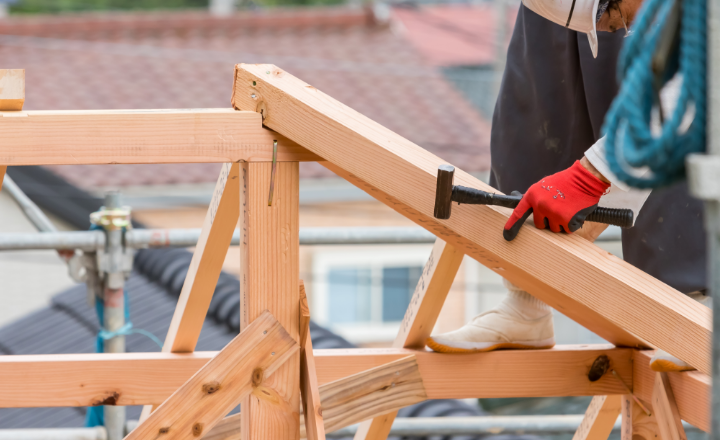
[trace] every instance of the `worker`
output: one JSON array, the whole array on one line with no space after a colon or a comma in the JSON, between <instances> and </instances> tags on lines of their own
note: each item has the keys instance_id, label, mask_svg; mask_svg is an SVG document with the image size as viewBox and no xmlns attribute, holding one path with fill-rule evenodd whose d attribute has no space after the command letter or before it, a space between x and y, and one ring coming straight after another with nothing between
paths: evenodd
<instances>
[{"instance_id":1,"label":"worker","mask_svg":"<svg viewBox=\"0 0 720 440\"><path fill-rule=\"evenodd\" d=\"M535 227L555 232L576 233L592 241L603 231L603 225L583 221L595 206L633 209L636 220L634 227L622 232L623 257L626 261L680 291L707 305L705 250L702 203L689 195L686 182L650 192L630 189L613 175L605 161L604 140L599 136L604 117L617 91L616 62L624 37L629 31L642 0L522 0L508 50L507 62L495 108L491 136L491 186L505 193L524 191L524 197L507 222L503 234L507 240L513 240L530 214ZM479 315L457 331L431 336L426 343L437 352L488 351L503 348L539 349L555 346L552 308L505 280L508 293L499 306ZM650 362L655 371L676 371L692 369L690 365L659 349ZM561 262L543 261L548 270Z\"/></svg>"}]
</instances>

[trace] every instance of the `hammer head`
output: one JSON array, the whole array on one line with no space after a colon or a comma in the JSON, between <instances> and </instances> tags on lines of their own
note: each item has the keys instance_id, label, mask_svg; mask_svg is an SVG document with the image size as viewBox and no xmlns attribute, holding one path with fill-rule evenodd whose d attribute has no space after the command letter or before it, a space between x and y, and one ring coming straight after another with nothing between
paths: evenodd
<instances>
[{"instance_id":1,"label":"hammer head","mask_svg":"<svg viewBox=\"0 0 720 440\"><path fill-rule=\"evenodd\" d=\"M451 214L451 209L453 182L455 168L450 165L442 165L438 167L438 171L434 212L434 217L438 219L449 219Z\"/></svg>"}]
</instances>

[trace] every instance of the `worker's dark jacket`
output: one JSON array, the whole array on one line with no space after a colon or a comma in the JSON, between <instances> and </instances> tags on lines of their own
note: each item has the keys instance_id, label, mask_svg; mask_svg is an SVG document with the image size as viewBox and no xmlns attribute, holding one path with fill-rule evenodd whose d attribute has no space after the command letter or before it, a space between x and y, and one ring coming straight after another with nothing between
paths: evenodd
<instances>
[{"instance_id":1,"label":"worker's dark jacket","mask_svg":"<svg viewBox=\"0 0 720 440\"><path fill-rule=\"evenodd\" d=\"M507 55L507 63L493 117L491 145L492 157L491 185L506 193L516 190L523 192L543 177L570 167L599 138L604 117L617 91L616 61L623 41L624 31L613 33L599 32L599 58L593 59L586 35L572 31L548 21L521 5ZM702 203L688 195L687 184L681 183L668 188L654 190L639 215L634 228L622 231L623 251L625 260L684 293L704 289L706 285L706 261Z\"/></svg>"}]
</instances>

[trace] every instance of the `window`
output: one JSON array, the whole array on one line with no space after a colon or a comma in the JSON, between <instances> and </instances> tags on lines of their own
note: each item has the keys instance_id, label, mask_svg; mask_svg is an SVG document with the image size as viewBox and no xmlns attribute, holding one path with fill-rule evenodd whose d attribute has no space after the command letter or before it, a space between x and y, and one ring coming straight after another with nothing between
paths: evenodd
<instances>
[{"instance_id":1,"label":"window","mask_svg":"<svg viewBox=\"0 0 720 440\"><path fill-rule=\"evenodd\" d=\"M392 340L404 315L431 249L428 245L407 245L403 246L357 246L339 249L327 247L319 248L313 253L312 314L319 324L327 326L354 342L364 342Z\"/></svg>"}]
</instances>

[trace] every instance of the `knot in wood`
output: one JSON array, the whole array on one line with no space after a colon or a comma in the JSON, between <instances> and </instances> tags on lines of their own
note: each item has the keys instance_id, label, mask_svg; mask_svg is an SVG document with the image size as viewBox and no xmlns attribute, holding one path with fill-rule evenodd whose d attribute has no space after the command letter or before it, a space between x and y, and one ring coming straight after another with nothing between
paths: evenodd
<instances>
[{"instance_id":1,"label":"knot in wood","mask_svg":"<svg viewBox=\"0 0 720 440\"><path fill-rule=\"evenodd\" d=\"M158 434L167 434L170 430L170 428L168 427L161 427L158 432L160 433Z\"/></svg>"},{"instance_id":2,"label":"knot in wood","mask_svg":"<svg viewBox=\"0 0 720 440\"><path fill-rule=\"evenodd\" d=\"M593 363L588 373L588 379L592 382L598 381L608 370L610 365L610 360L607 355L602 355L598 356Z\"/></svg>"},{"instance_id":3,"label":"knot in wood","mask_svg":"<svg viewBox=\"0 0 720 440\"><path fill-rule=\"evenodd\" d=\"M92 402L92 406L99 406L106 405L113 406L117 405L118 399L119 401L120 394L116 392L112 392L111 394L105 397L101 400L97 400Z\"/></svg>"},{"instance_id":4,"label":"knot in wood","mask_svg":"<svg viewBox=\"0 0 720 440\"><path fill-rule=\"evenodd\" d=\"M220 390L221 386L220 382L214 381L202 385L202 389L203 393L208 394L212 394L219 390Z\"/></svg>"},{"instance_id":5,"label":"knot in wood","mask_svg":"<svg viewBox=\"0 0 720 440\"><path fill-rule=\"evenodd\" d=\"M203 424L201 423L195 423L192 428L192 430L193 436L198 437L199 437L202 435L203 429Z\"/></svg>"},{"instance_id":6,"label":"knot in wood","mask_svg":"<svg viewBox=\"0 0 720 440\"><path fill-rule=\"evenodd\" d=\"M253 388L256 388L261 385L264 379L264 373L263 369L258 367L258 368L254 369L253 373L252 374L252 384Z\"/></svg>"}]
</instances>

